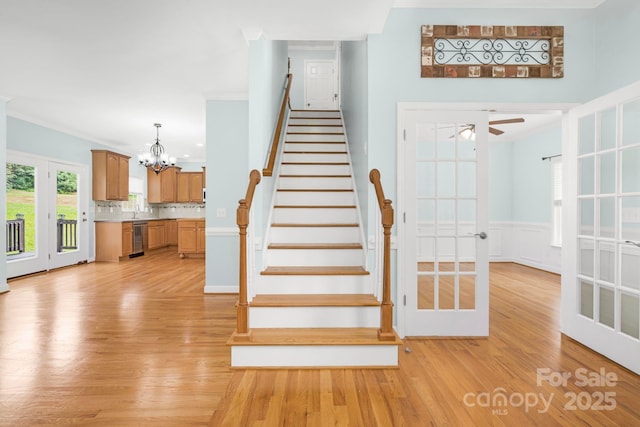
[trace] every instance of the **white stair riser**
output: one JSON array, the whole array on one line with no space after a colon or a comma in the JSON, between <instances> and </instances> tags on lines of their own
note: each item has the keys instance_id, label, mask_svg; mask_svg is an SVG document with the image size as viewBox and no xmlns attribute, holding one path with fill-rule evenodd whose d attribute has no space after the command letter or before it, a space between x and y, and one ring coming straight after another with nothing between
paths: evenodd
<instances>
[{"instance_id":1,"label":"white stair riser","mask_svg":"<svg viewBox=\"0 0 640 427\"><path fill-rule=\"evenodd\" d=\"M308 192L296 191L292 192L288 191L278 191L276 194L276 204L281 205L355 205L355 197L354 192Z\"/></svg>"},{"instance_id":2,"label":"white stair riser","mask_svg":"<svg viewBox=\"0 0 640 427\"><path fill-rule=\"evenodd\" d=\"M348 243L359 242L361 238L359 227L272 227L270 230L270 241L274 243Z\"/></svg>"},{"instance_id":3,"label":"white stair riser","mask_svg":"<svg viewBox=\"0 0 640 427\"><path fill-rule=\"evenodd\" d=\"M349 165L302 165L282 164L280 167L280 173L286 175L350 175L350 169Z\"/></svg>"},{"instance_id":4,"label":"white stair riser","mask_svg":"<svg viewBox=\"0 0 640 427\"><path fill-rule=\"evenodd\" d=\"M289 178L285 177L280 177L278 181L278 188L281 189L352 189L353 185L352 179L348 177L338 177L334 178L320 177L293 177Z\"/></svg>"},{"instance_id":5,"label":"white stair riser","mask_svg":"<svg viewBox=\"0 0 640 427\"><path fill-rule=\"evenodd\" d=\"M358 222L356 209L338 208L277 208L273 210L273 223L286 223L303 224L308 223L327 224L336 223L341 224Z\"/></svg>"},{"instance_id":6,"label":"white stair riser","mask_svg":"<svg viewBox=\"0 0 640 427\"><path fill-rule=\"evenodd\" d=\"M338 118L328 118L322 119L304 118L290 117L288 124L307 125L342 125L342 120Z\"/></svg>"},{"instance_id":7,"label":"white stair riser","mask_svg":"<svg viewBox=\"0 0 640 427\"><path fill-rule=\"evenodd\" d=\"M289 124L296 124L296 126L287 126L287 133L312 133L316 134L329 133L333 134L338 133L344 134L344 128L341 126L334 126L326 123L327 126L316 126L310 125L300 126L300 123L291 123Z\"/></svg>"},{"instance_id":8,"label":"white stair riser","mask_svg":"<svg viewBox=\"0 0 640 427\"><path fill-rule=\"evenodd\" d=\"M364 253L362 249L267 249L265 258L266 266L360 266L364 265Z\"/></svg>"},{"instance_id":9,"label":"white stair riser","mask_svg":"<svg viewBox=\"0 0 640 427\"><path fill-rule=\"evenodd\" d=\"M303 276L291 275L260 275L256 281L255 288L256 292L262 294L344 294L367 293L373 293L373 281L371 275L348 275L342 276L320 275Z\"/></svg>"},{"instance_id":10,"label":"white stair riser","mask_svg":"<svg viewBox=\"0 0 640 427\"><path fill-rule=\"evenodd\" d=\"M334 367L351 366L355 367L362 366L398 366L398 345L356 345L324 346L320 345L300 346L276 345L278 346L231 346L231 366L237 367Z\"/></svg>"},{"instance_id":11,"label":"white stair riser","mask_svg":"<svg viewBox=\"0 0 640 427\"><path fill-rule=\"evenodd\" d=\"M321 134L312 134L308 135L302 134L287 134L285 141L288 142L303 142L307 141L318 142L332 141L333 142L345 142L345 135Z\"/></svg>"},{"instance_id":12,"label":"white stair riser","mask_svg":"<svg viewBox=\"0 0 640 427\"><path fill-rule=\"evenodd\" d=\"M284 153L282 159L283 162L326 162L341 163L348 162L348 158L346 153L342 154L302 154Z\"/></svg>"},{"instance_id":13,"label":"white stair riser","mask_svg":"<svg viewBox=\"0 0 640 427\"><path fill-rule=\"evenodd\" d=\"M335 151L346 152L346 144L342 143L338 144L332 144L318 143L314 144L308 143L285 143L285 151L304 152L326 152L328 151L333 152Z\"/></svg>"},{"instance_id":14,"label":"white stair riser","mask_svg":"<svg viewBox=\"0 0 640 427\"><path fill-rule=\"evenodd\" d=\"M368 306L364 307L249 307L249 328L305 328L376 327L380 326L380 308L376 306Z\"/></svg>"},{"instance_id":15,"label":"white stair riser","mask_svg":"<svg viewBox=\"0 0 640 427\"><path fill-rule=\"evenodd\" d=\"M300 111L291 111L290 116L292 118L315 118L319 117L326 118L341 118L340 112L334 111L306 111L302 110Z\"/></svg>"}]
</instances>

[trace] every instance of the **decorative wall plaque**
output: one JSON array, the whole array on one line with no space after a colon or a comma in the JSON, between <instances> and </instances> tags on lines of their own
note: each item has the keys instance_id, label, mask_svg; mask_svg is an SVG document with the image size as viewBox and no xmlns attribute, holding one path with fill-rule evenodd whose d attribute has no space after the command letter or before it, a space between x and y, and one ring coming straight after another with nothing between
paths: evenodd
<instances>
[{"instance_id":1,"label":"decorative wall plaque","mask_svg":"<svg viewBox=\"0 0 640 427\"><path fill-rule=\"evenodd\" d=\"M446 77L451 78L477 78L482 77L507 78L562 78L564 74L564 26L466 26L444 25L422 25L421 30L421 77L426 78Z\"/></svg>"}]
</instances>

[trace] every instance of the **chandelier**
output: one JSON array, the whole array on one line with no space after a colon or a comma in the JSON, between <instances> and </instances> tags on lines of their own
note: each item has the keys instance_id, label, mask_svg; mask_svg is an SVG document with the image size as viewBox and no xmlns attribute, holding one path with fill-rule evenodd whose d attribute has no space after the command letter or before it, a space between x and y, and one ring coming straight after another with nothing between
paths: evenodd
<instances>
[{"instance_id":1,"label":"chandelier","mask_svg":"<svg viewBox=\"0 0 640 427\"><path fill-rule=\"evenodd\" d=\"M176 161L175 157L168 157L168 155L164 153L164 148L159 141L159 129L162 125L156 122L154 125L157 130L156 142L149 148L149 153L143 154L139 154L138 158L140 165L147 167L157 174L166 169L175 166Z\"/></svg>"}]
</instances>

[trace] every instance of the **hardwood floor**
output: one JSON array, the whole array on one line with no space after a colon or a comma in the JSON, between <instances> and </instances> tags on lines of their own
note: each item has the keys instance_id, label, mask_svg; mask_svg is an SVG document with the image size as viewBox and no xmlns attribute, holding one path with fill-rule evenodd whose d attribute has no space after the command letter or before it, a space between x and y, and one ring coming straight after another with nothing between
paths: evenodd
<instances>
[{"instance_id":1,"label":"hardwood floor","mask_svg":"<svg viewBox=\"0 0 640 427\"><path fill-rule=\"evenodd\" d=\"M226 341L235 327L235 295L204 295L204 259L179 259L173 248L118 264L102 263L83 265L10 281L11 292L0 295L0 426L84 425L95 426L295 426L556 425L640 426L640 377L559 334L559 276L512 264L491 264L491 336L486 339L406 339L404 346L412 352L400 351L400 369L272 370L230 370ZM615 385L579 387L575 378L578 368L592 375L603 370L618 377ZM545 380L538 386L537 369L548 369L548 373L572 373L566 385L554 386ZM579 409L589 397L595 405L600 393L610 393L600 409ZM506 407L485 402L499 395L501 387L508 399ZM571 392L580 397L571 411ZM529 399L530 408L520 405L521 399ZM541 399L552 400L547 409Z\"/></svg>"}]
</instances>

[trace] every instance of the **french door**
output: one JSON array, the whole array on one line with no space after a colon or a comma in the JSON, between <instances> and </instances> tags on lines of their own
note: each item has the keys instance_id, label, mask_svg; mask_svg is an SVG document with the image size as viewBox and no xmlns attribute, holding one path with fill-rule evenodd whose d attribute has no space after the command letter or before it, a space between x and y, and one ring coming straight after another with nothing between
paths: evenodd
<instances>
[{"instance_id":1,"label":"french door","mask_svg":"<svg viewBox=\"0 0 640 427\"><path fill-rule=\"evenodd\" d=\"M403 134L399 152L400 192L399 196L401 212L398 225L401 245L399 249L399 290L403 292L404 336L487 336L489 324L488 245L486 230L488 225L487 190L487 146L488 118L486 112L444 111L405 111L400 113L399 122Z\"/></svg>"},{"instance_id":2,"label":"french door","mask_svg":"<svg viewBox=\"0 0 640 427\"><path fill-rule=\"evenodd\" d=\"M568 224L563 233L562 328L564 333L637 373L640 373L640 83L572 109L568 116L568 132L563 148L565 181L563 187L566 205L563 224Z\"/></svg>"},{"instance_id":3,"label":"french door","mask_svg":"<svg viewBox=\"0 0 640 427\"><path fill-rule=\"evenodd\" d=\"M7 181L6 197L7 215L7 277L15 277L78 263L88 259L88 187L87 167L55 162L39 157L8 150L6 167Z\"/></svg>"}]
</instances>

